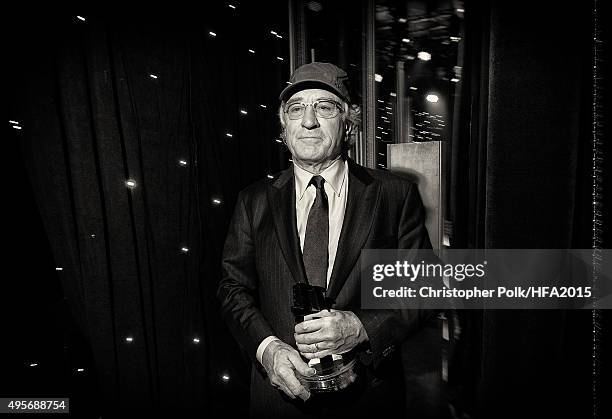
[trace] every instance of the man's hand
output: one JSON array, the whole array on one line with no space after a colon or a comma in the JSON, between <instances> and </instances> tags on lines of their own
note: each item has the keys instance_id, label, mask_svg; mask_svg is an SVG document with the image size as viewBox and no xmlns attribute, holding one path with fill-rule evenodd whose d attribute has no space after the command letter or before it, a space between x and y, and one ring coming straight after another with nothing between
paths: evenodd
<instances>
[{"instance_id":1,"label":"man's hand","mask_svg":"<svg viewBox=\"0 0 612 419\"><path fill-rule=\"evenodd\" d=\"M332 310L331 311L323 310L318 313L311 315L305 317L305 321L295 326L295 337L298 349L303 356L308 359L321 358L328 355L346 353L361 343L368 340L367 334L363 325L359 319L353 312Z\"/></svg>"},{"instance_id":2,"label":"man's hand","mask_svg":"<svg viewBox=\"0 0 612 419\"><path fill-rule=\"evenodd\" d=\"M305 401L310 397L310 393L298 380L295 375L296 369L302 376L313 376L316 372L314 369L309 367L302 359L297 351L289 345L279 340L269 342L262 356L262 363L267 372L272 386L279 388L288 396L293 399L298 397Z\"/></svg>"}]
</instances>

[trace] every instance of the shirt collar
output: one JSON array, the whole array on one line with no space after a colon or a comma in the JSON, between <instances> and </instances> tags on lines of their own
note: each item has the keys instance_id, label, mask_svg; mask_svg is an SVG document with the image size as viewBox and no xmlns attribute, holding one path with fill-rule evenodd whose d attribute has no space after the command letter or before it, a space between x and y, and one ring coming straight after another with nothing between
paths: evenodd
<instances>
[{"instance_id":1,"label":"shirt collar","mask_svg":"<svg viewBox=\"0 0 612 419\"><path fill-rule=\"evenodd\" d=\"M347 162L338 157L331 165L320 174L331 187L336 195L339 197L341 196L342 187L345 180L347 169ZM296 191L296 197L298 201L301 200L314 174L311 173L303 169L294 163L294 167Z\"/></svg>"}]
</instances>

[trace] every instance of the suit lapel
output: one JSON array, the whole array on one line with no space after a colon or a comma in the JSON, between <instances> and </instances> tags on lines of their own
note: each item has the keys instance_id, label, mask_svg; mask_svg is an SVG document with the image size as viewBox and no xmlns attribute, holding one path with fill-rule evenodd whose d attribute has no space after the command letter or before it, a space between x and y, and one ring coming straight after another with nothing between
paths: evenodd
<instances>
[{"instance_id":1,"label":"suit lapel","mask_svg":"<svg viewBox=\"0 0 612 419\"><path fill-rule=\"evenodd\" d=\"M362 168L349 159L349 178L347 204L333 269L327 295L334 300L342 288L351 270L359 258L361 250L366 240L376 213L378 204L379 186L369 174Z\"/></svg>"},{"instance_id":2,"label":"suit lapel","mask_svg":"<svg viewBox=\"0 0 612 419\"><path fill-rule=\"evenodd\" d=\"M280 246L281 250L294 279L297 282L307 282L302 257L296 223L295 196L295 183L294 179L293 168L289 168L281 173L268 189L268 201L273 216L276 233Z\"/></svg>"}]
</instances>

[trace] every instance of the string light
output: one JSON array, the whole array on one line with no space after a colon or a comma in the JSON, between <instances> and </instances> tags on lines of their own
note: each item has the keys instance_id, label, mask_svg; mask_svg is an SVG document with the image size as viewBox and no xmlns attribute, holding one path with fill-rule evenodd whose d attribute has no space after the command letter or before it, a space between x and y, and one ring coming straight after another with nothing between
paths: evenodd
<instances>
[{"instance_id":1,"label":"string light","mask_svg":"<svg viewBox=\"0 0 612 419\"><path fill-rule=\"evenodd\" d=\"M97 236L95 234L90 234L92 235L89 237L94 238Z\"/></svg>"},{"instance_id":2,"label":"string light","mask_svg":"<svg viewBox=\"0 0 612 419\"><path fill-rule=\"evenodd\" d=\"M234 136L230 133L226 133L225 135L229 138L232 138Z\"/></svg>"},{"instance_id":3,"label":"string light","mask_svg":"<svg viewBox=\"0 0 612 419\"><path fill-rule=\"evenodd\" d=\"M76 18L84 22L85 21L86 21L85 17L77 15Z\"/></svg>"},{"instance_id":4,"label":"string light","mask_svg":"<svg viewBox=\"0 0 612 419\"><path fill-rule=\"evenodd\" d=\"M197 344L200 343L200 339L196 337L194 337L193 340L193 342Z\"/></svg>"},{"instance_id":5,"label":"string light","mask_svg":"<svg viewBox=\"0 0 612 419\"><path fill-rule=\"evenodd\" d=\"M130 179L128 179L125 183L128 188L133 189L135 188L137 184L136 183L134 180Z\"/></svg>"},{"instance_id":6,"label":"string light","mask_svg":"<svg viewBox=\"0 0 612 419\"><path fill-rule=\"evenodd\" d=\"M15 125L19 125L19 122L18 121L10 120L9 119L9 123Z\"/></svg>"},{"instance_id":7,"label":"string light","mask_svg":"<svg viewBox=\"0 0 612 419\"><path fill-rule=\"evenodd\" d=\"M419 51L417 55L418 58L424 61L428 61L431 60L431 54L425 51Z\"/></svg>"},{"instance_id":8,"label":"string light","mask_svg":"<svg viewBox=\"0 0 612 419\"><path fill-rule=\"evenodd\" d=\"M273 30L270 31L271 34L276 36L277 34L277 32Z\"/></svg>"},{"instance_id":9,"label":"string light","mask_svg":"<svg viewBox=\"0 0 612 419\"><path fill-rule=\"evenodd\" d=\"M285 60L281 57L277 56L276 58L280 61L284 61Z\"/></svg>"},{"instance_id":10,"label":"string light","mask_svg":"<svg viewBox=\"0 0 612 419\"><path fill-rule=\"evenodd\" d=\"M267 107L266 105L262 104L259 105L259 106L264 109L268 108Z\"/></svg>"},{"instance_id":11,"label":"string light","mask_svg":"<svg viewBox=\"0 0 612 419\"><path fill-rule=\"evenodd\" d=\"M391 92L390 95L392 97L396 97L396 93L395 92Z\"/></svg>"},{"instance_id":12,"label":"string light","mask_svg":"<svg viewBox=\"0 0 612 419\"><path fill-rule=\"evenodd\" d=\"M426 100L429 102L434 103L438 102L439 99L437 95L433 94L429 94L426 96Z\"/></svg>"},{"instance_id":13,"label":"string light","mask_svg":"<svg viewBox=\"0 0 612 419\"><path fill-rule=\"evenodd\" d=\"M56 267L55 270L58 271L63 271L63 268L61 267Z\"/></svg>"},{"instance_id":14,"label":"string light","mask_svg":"<svg viewBox=\"0 0 612 419\"><path fill-rule=\"evenodd\" d=\"M274 178L272 175L268 174L267 177L267 178L271 179L275 179Z\"/></svg>"},{"instance_id":15,"label":"string light","mask_svg":"<svg viewBox=\"0 0 612 419\"><path fill-rule=\"evenodd\" d=\"M182 248L181 246L181 250L183 253L187 253L189 252L189 248L184 246Z\"/></svg>"},{"instance_id":16,"label":"string light","mask_svg":"<svg viewBox=\"0 0 612 419\"><path fill-rule=\"evenodd\" d=\"M223 202L221 200L217 198L213 198L212 200L213 204L218 205L219 205Z\"/></svg>"},{"instance_id":17,"label":"string light","mask_svg":"<svg viewBox=\"0 0 612 419\"><path fill-rule=\"evenodd\" d=\"M150 74L149 76L153 79L158 79L158 76L154 74Z\"/></svg>"},{"instance_id":18,"label":"string light","mask_svg":"<svg viewBox=\"0 0 612 419\"><path fill-rule=\"evenodd\" d=\"M236 9L236 7L232 4L228 4L228 8L229 7L233 9Z\"/></svg>"},{"instance_id":19,"label":"string light","mask_svg":"<svg viewBox=\"0 0 612 419\"><path fill-rule=\"evenodd\" d=\"M417 90L417 87L411 86L410 85L409 89L415 91Z\"/></svg>"},{"instance_id":20,"label":"string light","mask_svg":"<svg viewBox=\"0 0 612 419\"><path fill-rule=\"evenodd\" d=\"M209 35L213 37L215 37L218 35L214 32L212 31L209 31Z\"/></svg>"},{"instance_id":21,"label":"string light","mask_svg":"<svg viewBox=\"0 0 612 419\"><path fill-rule=\"evenodd\" d=\"M453 78L449 81L454 82L459 82L459 79L457 78Z\"/></svg>"},{"instance_id":22,"label":"string light","mask_svg":"<svg viewBox=\"0 0 612 419\"><path fill-rule=\"evenodd\" d=\"M241 114L246 115L249 113L245 110L242 110L241 108L240 112Z\"/></svg>"},{"instance_id":23,"label":"string light","mask_svg":"<svg viewBox=\"0 0 612 419\"><path fill-rule=\"evenodd\" d=\"M278 139L274 140L278 143L282 143L282 140Z\"/></svg>"},{"instance_id":24,"label":"string light","mask_svg":"<svg viewBox=\"0 0 612 419\"><path fill-rule=\"evenodd\" d=\"M255 50L251 49L248 49L249 52L253 54L255 54Z\"/></svg>"},{"instance_id":25,"label":"string light","mask_svg":"<svg viewBox=\"0 0 612 419\"><path fill-rule=\"evenodd\" d=\"M404 38L403 37L402 42L406 43L410 43L410 39L406 38Z\"/></svg>"},{"instance_id":26,"label":"string light","mask_svg":"<svg viewBox=\"0 0 612 419\"><path fill-rule=\"evenodd\" d=\"M226 382L230 380L230 378L228 374L223 374L221 377L222 380Z\"/></svg>"},{"instance_id":27,"label":"string light","mask_svg":"<svg viewBox=\"0 0 612 419\"><path fill-rule=\"evenodd\" d=\"M125 341L129 343L129 342L133 342L133 337L129 336L125 338Z\"/></svg>"},{"instance_id":28,"label":"string light","mask_svg":"<svg viewBox=\"0 0 612 419\"><path fill-rule=\"evenodd\" d=\"M11 127L17 130L21 130L22 128L23 127L16 125L14 125Z\"/></svg>"},{"instance_id":29,"label":"string light","mask_svg":"<svg viewBox=\"0 0 612 419\"><path fill-rule=\"evenodd\" d=\"M185 160L181 160L183 159L179 160L179 164L182 166L187 166L187 161Z\"/></svg>"},{"instance_id":30,"label":"string light","mask_svg":"<svg viewBox=\"0 0 612 419\"><path fill-rule=\"evenodd\" d=\"M36 363L32 363L28 366L33 367L35 367L39 365Z\"/></svg>"},{"instance_id":31,"label":"string light","mask_svg":"<svg viewBox=\"0 0 612 419\"><path fill-rule=\"evenodd\" d=\"M405 18L399 18L399 23L406 23L407 21L407 19Z\"/></svg>"},{"instance_id":32,"label":"string light","mask_svg":"<svg viewBox=\"0 0 612 419\"><path fill-rule=\"evenodd\" d=\"M79 368L78 367L77 372L84 372L84 369L83 368Z\"/></svg>"}]
</instances>

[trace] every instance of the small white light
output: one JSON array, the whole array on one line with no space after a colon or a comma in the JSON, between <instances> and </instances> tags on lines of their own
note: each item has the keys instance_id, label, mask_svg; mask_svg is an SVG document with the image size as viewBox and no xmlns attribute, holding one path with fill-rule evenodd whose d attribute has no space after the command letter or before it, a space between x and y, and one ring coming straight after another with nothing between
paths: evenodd
<instances>
[{"instance_id":1,"label":"small white light","mask_svg":"<svg viewBox=\"0 0 612 419\"><path fill-rule=\"evenodd\" d=\"M277 34L277 32L273 30L270 31L271 34L276 36Z\"/></svg>"},{"instance_id":2,"label":"small white light","mask_svg":"<svg viewBox=\"0 0 612 419\"><path fill-rule=\"evenodd\" d=\"M289 162L293 163L293 160L292 159L288 159Z\"/></svg>"},{"instance_id":3,"label":"small white light","mask_svg":"<svg viewBox=\"0 0 612 419\"><path fill-rule=\"evenodd\" d=\"M217 198L215 198L211 201L216 205L220 205L221 204L221 200Z\"/></svg>"},{"instance_id":4,"label":"small white light","mask_svg":"<svg viewBox=\"0 0 612 419\"><path fill-rule=\"evenodd\" d=\"M262 104L258 105L262 108L266 109L268 107L266 105Z\"/></svg>"},{"instance_id":5,"label":"small white light","mask_svg":"<svg viewBox=\"0 0 612 419\"><path fill-rule=\"evenodd\" d=\"M284 61L285 60L281 57L277 56L276 58L280 61Z\"/></svg>"},{"instance_id":6,"label":"small white light","mask_svg":"<svg viewBox=\"0 0 612 419\"><path fill-rule=\"evenodd\" d=\"M382 137L378 136L376 136L376 139L382 139Z\"/></svg>"},{"instance_id":7,"label":"small white light","mask_svg":"<svg viewBox=\"0 0 612 419\"><path fill-rule=\"evenodd\" d=\"M395 92L391 92L390 95L392 97L396 97L397 96Z\"/></svg>"},{"instance_id":8,"label":"small white light","mask_svg":"<svg viewBox=\"0 0 612 419\"><path fill-rule=\"evenodd\" d=\"M459 79L457 78L453 78L449 81L454 82L459 82Z\"/></svg>"},{"instance_id":9,"label":"small white light","mask_svg":"<svg viewBox=\"0 0 612 419\"><path fill-rule=\"evenodd\" d=\"M233 5L232 4L228 4L228 8L229 7L233 9L235 9L237 8Z\"/></svg>"},{"instance_id":10,"label":"small white light","mask_svg":"<svg viewBox=\"0 0 612 419\"><path fill-rule=\"evenodd\" d=\"M277 38L281 39L284 38L280 35L276 35Z\"/></svg>"},{"instance_id":11,"label":"small white light","mask_svg":"<svg viewBox=\"0 0 612 419\"><path fill-rule=\"evenodd\" d=\"M385 107L386 110L392 110L392 108L390 107Z\"/></svg>"},{"instance_id":12,"label":"small white light","mask_svg":"<svg viewBox=\"0 0 612 419\"><path fill-rule=\"evenodd\" d=\"M10 120L9 119L9 123L14 125L18 125L19 123L18 121Z\"/></svg>"},{"instance_id":13,"label":"small white light","mask_svg":"<svg viewBox=\"0 0 612 419\"><path fill-rule=\"evenodd\" d=\"M22 128L22 127L17 125L13 125L12 128L19 130L23 129Z\"/></svg>"},{"instance_id":14,"label":"small white light","mask_svg":"<svg viewBox=\"0 0 612 419\"><path fill-rule=\"evenodd\" d=\"M86 19L82 16L77 15L77 17L76 15L77 19L81 20L82 21L86 21Z\"/></svg>"},{"instance_id":15,"label":"small white light","mask_svg":"<svg viewBox=\"0 0 612 419\"><path fill-rule=\"evenodd\" d=\"M132 189L136 187L136 182L134 180L130 179L125 182L126 186Z\"/></svg>"},{"instance_id":16,"label":"small white light","mask_svg":"<svg viewBox=\"0 0 612 419\"><path fill-rule=\"evenodd\" d=\"M274 140L278 143L282 143L282 140L278 139Z\"/></svg>"},{"instance_id":17,"label":"small white light","mask_svg":"<svg viewBox=\"0 0 612 419\"><path fill-rule=\"evenodd\" d=\"M158 77L158 76L154 74L150 74L149 76L154 79L157 79Z\"/></svg>"},{"instance_id":18,"label":"small white light","mask_svg":"<svg viewBox=\"0 0 612 419\"><path fill-rule=\"evenodd\" d=\"M218 35L214 32L212 31L209 31L209 35L213 37L215 37Z\"/></svg>"},{"instance_id":19,"label":"small white light","mask_svg":"<svg viewBox=\"0 0 612 419\"><path fill-rule=\"evenodd\" d=\"M193 337L193 342L196 343L200 343L200 339L196 337L194 339Z\"/></svg>"},{"instance_id":20,"label":"small white light","mask_svg":"<svg viewBox=\"0 0 612 419\"><path fill-rule=\"evenodd\" d=\"M234 136L230 133L226 133L225 135L229 138L232 138Z\"/></svg>"},{"instance_id":21,"label":"small white light","mask_svg":"<svg viewBox=\"0 0 612 419\"><path fill-rule=\"evenodd\" d=\"M426 100L430 102L434 103L438 102L439 99L437 95L433 94L429 94L426 96Z\"/></svg>"},{"instance_id":22,"label":"small white light","mask_svg":"<svg viewBox=\"0 0 612 419\"><path fill-rule=\"evenodd\" d=\"M133 337L129 336L125 338L125 341L128 342L133 342Z\"/></svg>"},{"instance_id":23,"label":"small white light","mask_svg":"<svg viewBox=\"0 0 612 419\"><path fill-rule=\"evenodd\" d=\"M63 268L61 267L56 267L55 270L58 271L63 271Z\"/></svg>"},{"instance_id":24,"label":"small white light","mask_svg":"<svg viewBox=\"0 0 612 419\"><path fill-rule=\"evenodd\" d=\"M182 248L181 246L181 250L183 253L187 253L189 252L189 248L184 246Z\"/></svg>"},{"instance_id":25,"label":"small white light","mask_svg":"<svg viewBox=\"0 0 612 419\"><path fill-rule=\"evenodd\" d=\"M33 367L35 367L39 364L35 363L32 363L28 366Z\"/></svg>"},{"instance_id":26,"label":"small white light","mask_svg":"<svg viewBox=\"0 0 612 419\"><path fill-rule=\"evenodd\" d=\"M91 238L95 238L97 236L95 234L91 234L90 236Z\"/></svg>"},{"instance_id":27,"label":"small white light","mask_svg":"<svg viewBox=\"0 0 612 419\"><path fill-rule=\"evenodd\" d=\"M455 42L459 42L461 39L460 37L452 36L450 36L450 40Z\"/></svg>"},{"instance_id":28,"label":"small white light","mask_svg":"<svg viewBox=\"0 0 612 419\"><path fill-rule=\"evenodd\" d=\"M375 81L378 82L382 82L383 78L382 75L378 74L375 74Z\"/></svg>"},{"instance_id":29,"label":"small white light","mask_svg":"<svg viewBox=\"0 0 612 419\"><path fill-rule=\"evenodd\" d=\"M249 52L253 54L255 54L255 50L251 49L248 49Z\"/></svg>"},{"instance_id":30,"label":"small white light","mask_svg":"<svg viewBox=\"0 0 612 419\"><path fill-rule=\"evenodd\" d=\"M384 101L382 100L378 99L376 100L380 103L384 103Z\"/></svg>"},{"instance_id":31,"label":"small white light","mask_svg":"<svg viewBox=\"0 0 612 419\"><path fill-rule=\"evenodd\" d=\"M415 91L417 90L417 87L411 86L410 85L409 89Z\"/></svg>"},{"instance_id":32,"label":"small white light","mask_svg":"<svg viewBox=\"0 0 612 419\"><path fill-rule=\"evenodd\" d=\"M83 368L79 368L78 367L77 372L82 372L85 370Z\"/></svg>"},{"instance_id":33,"label":"small white light","mask_svg":"<svg viewBox=\"0 0 612 419\"><path fill-rule=\"evenodd\" d=\"M431 54L425 51L419 51L417 55L418 58L424 61L428 61L431 60Z\"/></svg>"},{"instance_id":34,"label":"small white light","mask_svg":"<svg viewBox=\"0 0 612 419\"><path fill-rule=\"evenodd\" d=\"M248 112L246 110L242 110L241 108L240 112L241 114L246 115L247 115Z\"/></svg>"},{"instance_id":35,"label":"small white light","mask_svg":"<svg viewBox=\"0 0 612 419\"><path fill-rule=\"evenodd\" d=\"M464 13L464 9L462 8L458 8L455 10L459 13Z\"/></svg>"},{"instance_id":36,"label":"small white light","mask_svg":"<svg viewBox=\"0 0 612 419\"><path fill-rule=\"evenodd\" d=\"M401 23L406 23L407 21L407 19L405 18L400 18L398 21Z\"/></svg>"},{"instance_id":37,"label":"small white light","mask_svg":"<svg viewBox=\"0 0 612 419\"><path fill-rule=\"evenodd\" d=\"M403 37L402 42L406 43L410 43L410 39L406 38L404 38Z\"/></svg>"},{"instance_id":38,"label":"small white light","mask_svg":"<svg viewBox=\"0 0 612 419\"><path fill-rule=\"evenodd\" d=\"M221 378L222 378L222 380L227 382L227 381L231 380L230 379L229 375L225 374L223 374Z\"/></svg>"},{"instance_id":39,"label":"small white light","mask_svg":"<svg viewBox=\"0 0 612 419\"><path fill-rule=\"evenodd\" d=\"M287 81L286 84L290 85L293 84L289 81Z\"/></svg>"},{"instance_id":40,"label":"small white light","mask_svg":"<svg viewBox=\"0 0 612 419\"><path fill-rule=\"evenodd\" d=\"M187 161L185 160L179 160L179 164L182 166L187 166Z\"/></svg>"},{"instance_id":41,"label":"small white light","mask_svg":"<svg viewBox=\"0 0 612 419\"><path fill-rule=\"evenodd\" d=\"M270 179L274 179L275 178L271 175L269 174L266 176Z\"/></svg>"}]
</instances>

